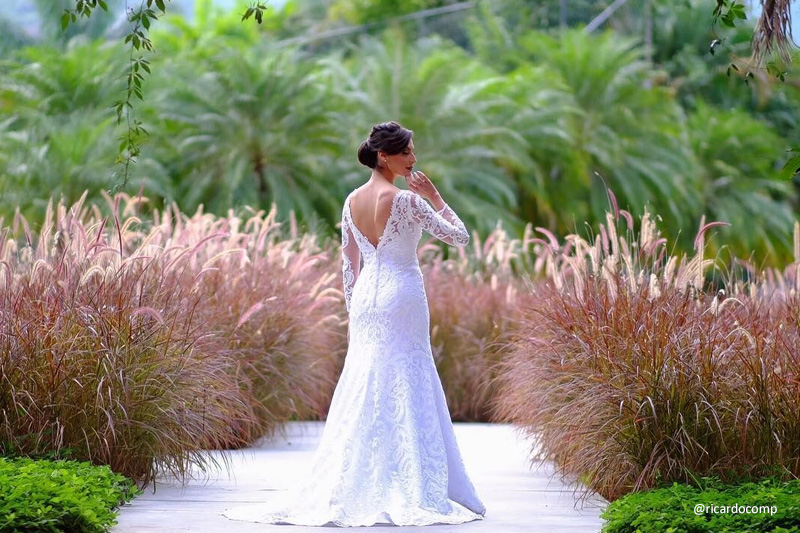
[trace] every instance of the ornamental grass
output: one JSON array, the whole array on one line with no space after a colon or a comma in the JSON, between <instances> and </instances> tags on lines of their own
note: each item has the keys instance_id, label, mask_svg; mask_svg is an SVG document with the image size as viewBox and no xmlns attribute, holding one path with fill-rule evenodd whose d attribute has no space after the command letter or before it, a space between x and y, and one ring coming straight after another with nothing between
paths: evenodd
<instances>
[{"instance_id":1,"label":"ornamental grass","mask_svg":"<svg viewBox=\"0 0 800 533\"><path fill-rule=\"evenodd\" d=\"M0 238L0 452L20 454L66 456L108 466L146 485L161 470L185 479L195 466L204 469L213 461L205 449L239 447L274 431L290 418L320 412L332 387L330 368L342 338L341 328L319 326L339 321L335 312L341 297L321 272L319 245L313 240L284 235L273 211L252 213L246 221L232 214L222 219L199 212L190 218L173 207L144 221L136 215L145 198L108 197L110 216L102 216L99 206L85 206L83 199L70 208L50 206L42 230L35 234L18 214Z\"/></svg>"},{"instance_id":2,"label":"ornamental grass","mask_svg":"<svg viewBox=\"0 0 800 533\"><path fill-rule=\"evenodd\" d=\"M592 241L573 234L560 243L552 234L537 242L535 270L544 276L532 284L530 299L526 299L518 330L501 365L495 404L497 419L514 423L534 437L533 459L555 461L559 472L569 479L579 479L608 500L671 481L691 482L700 476L717 476L723 481L772 475L788 478L800 476L800 291L800 227L794 227L795 263L780 271L757 272L742 261L729 268L703 256L707 231L719 223L703 224L697 236L693 256L673 256L649 214L643 216L637 234L630 213L615 209ZM711 281L723 278L723 288Z\"/></svg>"},{"instance_id":3,"label":"ornamental grass","mask_svg":"<svg viewBox=\"0 0 800 533\"><path fill-rule=\"evenodd\" d=\"M508 341L518 321L520 303L526 294L517 272L525 267L524 262L529 255L529 227L522 239L512 238L499 226L482 241L477 234L473 234L470 245L455 252L449 250L451 257L446 258L442 247L431 241L422 246L419 251L430 311L432 349L453 421L488 422L493 420L492 407L498 365L508 350Z\"/></svg>"}]
</instances>

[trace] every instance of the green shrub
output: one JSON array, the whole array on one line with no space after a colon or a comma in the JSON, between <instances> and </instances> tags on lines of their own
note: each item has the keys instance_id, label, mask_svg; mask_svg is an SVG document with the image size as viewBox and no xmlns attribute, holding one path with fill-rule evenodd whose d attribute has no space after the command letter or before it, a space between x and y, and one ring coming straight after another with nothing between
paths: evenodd
<instances>
[{"instance_id":1,"label":"green shrub","mask_svg":"<svg viewBox=\"0 0 800 533\"><path fill-rule=\"evenodd\" d=\"M87 462L34 460L27 458L8 459L0 457L0 532L18 532L23 531L52 532L73 531L86 532L105 531L116 522L115 509L140 493L132 481L111 471L107 466L94 466Z\"/></svg>"},{"instance_id":2,"label":"green shrub","mask_svg":"<svg viewBox=\"0 0 800 533\"><path fill-rule=\"evenodd\" d=\"M603 533L649 533L680 532L739 533L752 532L795 533L800 532L800 480L785 482L772 478L756 482L726 485L716 479L705 478L700 487L676 483L668 487L630 494L611 503L601 516L607 521L603 528ZM760 507L759 512L750 512L747 507Z\"/></svg>"}]
</instances>

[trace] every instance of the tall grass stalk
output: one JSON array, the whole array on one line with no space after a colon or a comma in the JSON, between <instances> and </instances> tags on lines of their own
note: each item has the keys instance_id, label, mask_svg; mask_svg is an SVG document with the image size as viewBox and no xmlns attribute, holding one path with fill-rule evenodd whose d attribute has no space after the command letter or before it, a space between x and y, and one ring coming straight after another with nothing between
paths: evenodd
<instances>
[{"instance_id":1,"label":"tall grass stalk","mask_svg":"<svg viewBox=\"0 0 800 533\"><path fill-rule=\"evenodd\" d=\"M513 239L499 226L482 241L475 233L468 248L458 250L458 256L445 259L442 248L430 243L421 247L422 265L431 316L431 337L433 352L442 381L452 419L456 421L488 422L492 420L491 403L495 394L494 380L497 374L497 366L508 350L508 339L517 324L522 285L516 272L524 267L525 239Z\"/></svg>"},{"instance_id":2,"label":"tall grass stalk","mask_svg":"<svg viewBox=\"0 0 800 533\"><path fill-rule=\"evenodd\" d=\"M678 257L671 255L652 218L645 213L636 235L631 214L615 209L592 241L573 234L560 243L552 234L536 240L536 270L547 275L533 284L508 356L502 363L495 405L498 419L515 423L537 438L538 459L554 460L564 476L581 479L607 499L674 480L691 482L696 475L715 475L724 479L775 474L790 477L800 475L800 341L799 283L800 227L795 226L795 263L782 271L753 272L749 280L730 272L724 289L714 292L704 283L716 261L704 258L705 233L717 223L703 224L696 237L694 255Z\"/></svg>"},{"instance_id":3,"label":"tall grass stalk","mask_svg":"<svg viewBox=\"0 0 800 533\"><path fill-rule=\"evenodd\" d=\"M199 212L190 218L172 208L145 221L135 216L143 199L120 196L108 199L111 217L102 216L99 206L85 206L84 198L70 208L49 206L42 230L35 235L19 213L0 237L0 445L7 454L63 453L104 465L147 484L162 469L184 478L194 466L209 467L208 449L240 446L272 432L290 417L321 411L332 384L326 362L343 335L334 328L318 327L334 319L339 299L329 277L319 277L319 251L316 241L295 236L284 239L273 209L270 213L257 212L244 222L232 214L222 219Z\"/></svg>"}]
</instances>

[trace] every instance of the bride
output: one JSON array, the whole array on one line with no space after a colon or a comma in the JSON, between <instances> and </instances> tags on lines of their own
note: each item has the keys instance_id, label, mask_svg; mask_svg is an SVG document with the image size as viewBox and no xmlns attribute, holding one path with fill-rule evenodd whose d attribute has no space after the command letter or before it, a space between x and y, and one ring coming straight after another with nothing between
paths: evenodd
<instances>
[{"instance_id":1,"label":"bride","mask_svg":"<svg viewBox=\"0 0 800 533\"><path fill-rule=\"evenodd\" d=\"M358 151L358 161L373 170L369 181L346 196L342 214L342 264L345 301L349 317L349 344L342 373L335 389L323 433L307 476L283 495L266 504L226 510L227 518L257 522L309 525L367 526L379 523L402 525L456 524L484 518L485 510L466 472L431 351L429 310L416 251L423 230L448 244L463 247L470 241L464 225L424 173L412 170L416 161L411 131L394 122L376 124ZM393 183L398 176L405 177L409 190L398 189Z\"/></svg>"}]
</instances>

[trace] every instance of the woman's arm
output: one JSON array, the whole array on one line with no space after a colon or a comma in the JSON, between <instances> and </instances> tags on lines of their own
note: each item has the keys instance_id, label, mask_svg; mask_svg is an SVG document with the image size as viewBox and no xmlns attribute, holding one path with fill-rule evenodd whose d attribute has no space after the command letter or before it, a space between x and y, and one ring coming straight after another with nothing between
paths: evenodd
<instances>
[{"instance_id":1,"label":"woman's arm","mask_svg":"<svg viewBox=\"0 0 800 533\"><path fill-rule=\"evenodd\" d=\"M470 237L463 223L451 208L445 203L439 213L418 194L412 192L411 201L411 213L412 219L419 223L423 229L435 237L450 245L464 247L469 243Z\"/></svg>"},{"instance_id":2,"label":"woman's arm","mask_svg":"<svg viewBox=\"0 0 800 533\"><path fill-rule=\"evenodd\" d=\"M410 189L414 194L411 200L411 208L412 218L431 234L446 243L454 246L463 247L469 243L469 235L463 223L451 208L445 203L434 184L423 172L415 171L406 179ZM429 198L434 207L431 207L423 198Z\"/></svg>"},{"instance_id":3,"label":"woman's arm","mask_svg":"<svg viewBox=\"0 0 800 533\"><path fill-rule=\"evenodd\" d=\"M350 308L350 302L353 288L360 272L360 263L361 255L355 238L349 223L349 219L345 214L343 209L341 228L342 234L342 264L343 284L346 307L349 314Z\"/></svg>"}]
</instances>

